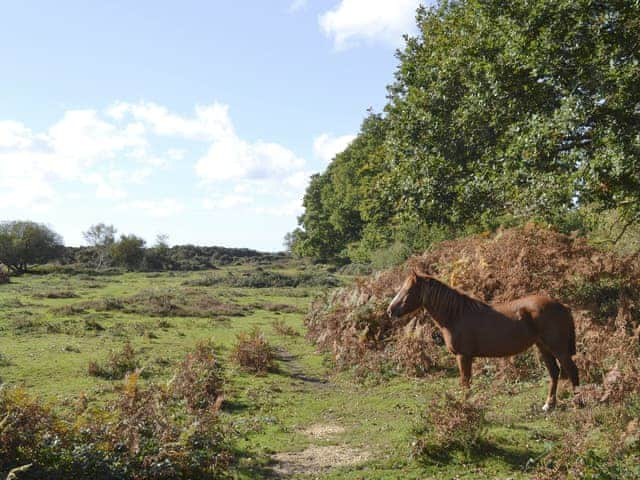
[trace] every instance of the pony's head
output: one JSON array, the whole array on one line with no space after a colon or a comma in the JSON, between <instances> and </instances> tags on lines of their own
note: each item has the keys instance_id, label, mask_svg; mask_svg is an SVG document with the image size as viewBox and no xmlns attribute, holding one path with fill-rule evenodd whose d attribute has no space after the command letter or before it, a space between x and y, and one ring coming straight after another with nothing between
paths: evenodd
<instances>
[{"instance_id":1,"label":"pony's head","mask_svg":"<svg viewBox=\"0 0 640 480\"><path fill-rule=\"evenodd\" d=\"M387 310L388 317L395 319L419 309L422 307L421 283L425 280L419 275L414 269L404 282L401 288L391 302Z\"/></svg>"}]
</instances>

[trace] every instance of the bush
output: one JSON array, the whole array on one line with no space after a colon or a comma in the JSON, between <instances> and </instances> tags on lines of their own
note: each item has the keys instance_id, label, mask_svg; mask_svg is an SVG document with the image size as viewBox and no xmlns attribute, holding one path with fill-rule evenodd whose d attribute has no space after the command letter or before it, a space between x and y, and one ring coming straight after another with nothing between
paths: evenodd
<instances>
[{"instance_id":1,"label":"bush","mask_svg":"<svg viewBox=\"0 0 640 480\"><path fill-rule=\"evenodd\" d=\"M272 322L272 326L275 331L279 334L285 336L300 336L299 332L295 330L292 326L288 325L281 319L277 319Z\"/></svg>"},{"instance_id":2,"label":"bush","mask_svg":"<svg viewBox=\"0 0 640 480\"><path fill-rule=\"evenodd\" d=\"M99 377L110 380L119 379L123 379L127 373L133 372L140 368L140 365L135 352L131 344L127 343L120 352L112 352L104 365L92 360L88 366L88 371L89 375Z\"/></svg>"},{"instance_id":3,"label":"bush","mask_svg":"<svg viewBox=\"0 0 640 480\"><path fill-rule=\"evenodd\" d=\"M152 289L141 291L131 296L122 298L111 298L107 297L96 300L80 303L79 307L93 309L97 311L105 311L120 310L129 313L159 317L175 316L188 317L242 316L251 310L249 306L222 302L214 298L206 292L193 289L186 289L179 291L164 289Z\"/></svg>"},{"instance_id":4,"label":"bush","mask_svg":"<svg viewBox=\"0 0 640 480\"><path fill-rule=\"evenodd\" d=\"M50 407L30 396L22 388L1 388L0 393L0 471L5 470L29 463L50 466L53 470L59 465L61 454L69 445L70 433L66 427L52 411Z\"/></svg>"},{"instance_id":5,"label":"bush","mask_svg":"<svg viewBox=\"0 0 640 480\"><path fill-rule=\"evenodd\" d=\"M194 352L187 355L180 365L170 385L171 392L175 396L183 399L191 412L208 410L223 400L222 394L224 383L224 370L216 358L215 347L211 341L203 341L198 343Z\"/></svg>"},{"instance_id":6,"label":"bush","mask_svg":"<svg viewBox=\"0 0 640 480\"><path fill-rule=\"evenodd\" d=\"M334 275L324 272L308 272L291 275L264 270L260 266L254 270L238 275L227 273L227 275L207 275L202 278L185 282L187 285L198 286L212 286L221 284L233 287L242 288L271 288L324 287L333 287L337 286L341 283Z\"/></svg>"},{"instance_id":7,"label":"bush","mask_svg":"<svg viewBox=\"0 0 640 480\"><path fill-rule=\"evenodd\" d=\"M140 267L144 258L145 250L145 240L134 235L121 235L119 241L110 245L109 252L112 259L116 265L125 267L129 270L135 270Z\"/></svg>"},{"instance_id":8,"label":"bush","mask_svg":"<svg viewBox=\"0 0 640 480\"><path fill-rule=\"evenodd\" d=\"M426 460L449 456L452 450L462 451L468 458L483 442L487 429L485 398L478 398L474 400L459 400L450 394L446 393L434 398L423 415L421 421L414 429L416 438L413 444L414 455Z\"/></svg>"},{"instance_id":9,"label":"bush","mask_svg":"<svg viewBox=\"0 0 640 480\"><path fill-rule=\"evenodd\" d=\"M0 352L0 367L4 367L13 365L13 364L9 356L8 356L2 352ZM1 380L0 383L1 385Z\"/></svg>"},{"instance_id":10,"label":"bush","mask_svg":"<svg viewBox=\"0 0 640 480\"><path fill-rule=\"evenodd\" d=\"M237 341L231 353L231 359L236 363L244 370L254 373L261 374L275 370L275 350L267 341L262 332L257 327L249 332L240 332L237 336Z\"/></svg>"},{"instance_id":11,"label":"bush","mask_svg":"<svg viewBox=\"0 0 640 480\"><path fill-rule=\"evenodd\" d=\"M86 397L80 399L81 411L68 417L56 414L51 408L19 389L0 388L0 473L28 463L34 464L24 478L45 479L126 479L145 480L205 478L219 478L227 474L232 458L230 431L221 421L219 411L222 402L219 366L214 362L211 344L206 343L198 346L195 352L187 356L176 373L176 380L168 387L153 384L144 389L139 386L139 372L130 373L123 384L115 391L115 398L101 405L88 405ZM206 401L194 404L194 395ZM215 373L208 372L212 367Z\"/></svg>"},{"instance_id":12,"label":"bush","mask_svg":"<svg viewBox=\"0 0 640 480\"><path fill-rule=\"evenodd\" d=\"M411 376L420 377L427 375L431 369L437 366L439 357L441 356L441 349L433 342L433 337L436 332L436 328L430 323L418 324L415 318L407 326L400 330L395 341L396 349L391 353L391 357L399 368L407 374Z\"/></svg>"},{"instance_id":13,"label":"bush","mask_svg":"<svg viewBox=\"0 0 640 480\"><path fill-rule=\"evenodd\" d=\"M599 407L569 411L555 418L558 428L562 433L555 443L550 445L548 451L533 464L534 470L531 477L536 480L562 480L578 478L592 480L630 480L640 478L640 430L637 425L640 414L640 398L637 394L624 402L611 407Z\"/></svg>"},{"instance_id":14,"label":"bush","mask_svg":"<svg viewBox=\"0 0 640 480\"><path fill-rule=\"evenodd\" d=\"M11 221L7 222L0 222L0 263L4 264L10 271L16 274L26 273L30 265L41 264L60 257L63 252L62 237L45 225L27 221Z\"/></svg>"},{"instance_id":15,"label":"bush","mask_svg":"<svg viewBox=\"0 0 640 480\"><path fill-rule=\"evenodd\" d=\"M602 398L608 401L620 401L634 385L640 385L639 337L640 333L640 290L634 287L640 283L640 264L637 257L625 257L595 248L584 238L561 234L534 224L440 243L421 255L410 258L404 265L364 278L357 279L352 286L341 288L315 299L306 317L308 336L320 349L330 352L338 368L379 368L372 359L384 363L392 362L396 368L412 375L423 375L437 358L442 360L437 367L452 367L454 358L441 347L436 336L410 334L403 331L408 320L391 322L385 312L389 302L411 269L431 273L446 282L484 301L501 303L534 293L548 294L566 303L572 310L576 326L577 352L576 359L582 383L598 382ZM476 373L480 368L500 379L516 380L544 375L544 369L530 351L511 360L489 359L474 362ZM613 390L602 383L617 362L620 374L617 386ZM415 312L416 324L429 324L431 319L423 312ZM607 390L615 393L607 396Z\"/></svg>"}]
</instances>

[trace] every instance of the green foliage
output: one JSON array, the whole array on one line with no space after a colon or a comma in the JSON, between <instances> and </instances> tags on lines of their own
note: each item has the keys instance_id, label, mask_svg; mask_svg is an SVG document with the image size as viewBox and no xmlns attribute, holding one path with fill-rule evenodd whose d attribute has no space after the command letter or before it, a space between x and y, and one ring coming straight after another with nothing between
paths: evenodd
<instances>
[{"instance_id":1,"label":"green foliage","mask_svg":"<svg viewBox=\"0 0 640 480\"><path fill-rule=\"evenodd\" d=\"M113 225L107 225L103 223L99 223L91 226L87 231L83 232L83 237L91 246L94 257L95 268L100 269L109 261L110 250L115 242L115 235L117 231Z\"/></svg>"},{"instance_id":2,"label":"green foliage","mask_svg":"<svg viewBox=\"0 0 640 480\"><path fill-rule=\"evenodd\" d=\"M604 276L599 278L586 280L579 278L572 284L563 289L563 296L569 301L587 308L591 311L593 320L599 324L604 326L613 324L619 309L619 303L621 298L629 298L635 303L640 301L640 293L635 286L629 285L625 278L610 276ZM634 318L634 325L640 325L640 318ZM640 316L640 312L634 312L636 316Z\"/></svg>"},{"instance_id":3,"label":"green foliage","mask_svg":"<svg viewBox=\"0 0 640 480\"><path fill-rule=\"evenodd\" d=\"M110 247L110 255L115 265L122 266L130 270L135 270L139 268L144 257L145 240L132 234L133 235L121 235L120 239Z\"/></svg>"},{"instance_id":4,"label":"green foliage","mask_svg":"<svg viewBox=\"0 0 640 480\"><path fill-rule=\"evenodd\" d=\"M249 272L245 272L239 275L229 272L225 275L219 274L209 274L198 279L190 280L185 283L194 286L204 286L225 285L234 287L251 288L269 288L273 287L278 288L289 287L293 288L302 287L334 287L339 285L340 281L334 275L323 272L300 272L292 275L266 270L259 267Z\"/></svg>"},{"instance_id":5,"label":"green foliage","mask_svg":"<svg viewBox=\"0 0 640 480\"><path fill-rule=\"evenodd\" d=\"M193 352L189 353L183 360L171 382L171 388L173 395L183 399L190 412L201 413L212 408L218 408L217 403L221 403L224 383L224 370L216 355L215 346L212 341L200 341Z\"/></svg>"},{"instance_id":6,"label":"green foliage","mask_svg":"<svg viewBox=\"0 0 640 480\"><path fill-rule=\"evenodd\" d=\"M0 472L28 463L33 463L27 478L98 478L102 479L219 478L229 467L231 456L228 431L220 420L218 413L222 402L223 377L220 365L216 361L210 342L203 342L178 365L173 381L166 387L152 384L144 390L138 385L139 373L130 373L111 399L104 405L90 405L87 397L81 394L72 416L57 413L49 406L30 396L23 389L9 388L0 389Z\"/></svg>"},{"instance_id":7,"label":"green foliage","mask_svg":"<svg viewBox=\"0 0 640 480\"><path fill-rule=\"evenodd\" d=\"M244 248L231 248L211 246L178 245L171 247L161 241L148 248L143 248L144 256L141 262L135 269L146 271L186 271L212 269L231 264L261 264L268 263L278 260L285 261L290 257L282 253L266 253ZM61 262L65 264L56 269L65 273L99 273L105 275L114 273L114 269L105 268L114 265L114 260L110 254L105 256L101 269L97 267L95 247L65 247ZM109 248L115 248L115 243Z\"/></svg>"},{"instance_id":8,"label":"green foliage","mask_svg":"<svg viewBox=\"0 0 640 480\"><path fill-rule=\"evenodd\" d=\"M88 368L89 375L103 378L111 380L116 379L123 379L126 374L136 371L140 367L140 363L136 356L136 352L130 343L127 343L120 352L112 352L104 365L95 361L90 361Z\"/></svg>"},{"instance_id":9,"label":"green foliage","mask_svg":"<svg viewBox=\"0 0 640 480\"><path fill-rule=\"evenodd\" d=\"M305 197L305 212L300 218L302 233L295 238L293 251L322 261L348 259L362 261L374 251L400 241L411 251L424 249L433 230L454 235L491 229L506 220L508 226L534 217L558 226L564 231L585 227L578 210L584 208L620 210L622 224L640 224L640 143L637 133L640 126L640 67L636 44L640 34L640 3L627 1L599 2L592 0L491 1L465 0L457 2L443 1L434 9L419 8L417 16L418 36L407 38L405 48L398 52L399 63L383 114L367 117L356 140L332 162L325 172L314 177Z\"/></svg>"},{"instance_id":10,"label":"green foliage","mask_svg":"<svg viewBox=\"0 0 640 480\"><path fill-rule=\"evenodd\" d=\"M381 174L385 125L383 118L377 114L370 114L363 122L360 134L345 150L337 155L323 174L313 176L304 198L305 213L298 219L303 228L296 230L288 239L292 244L292 252L302 256L309 256L321 262L345 260L347 246L361 238L363 229L369 223L383 224L382 220L387 220L386 210L380 208L381 203L377 201L376 188L377 177Z\"/></svg>"},{"instance_id":11,"label":"green foliage","mask_svg":"<svg viewBox=\"0 0 640 480\"><path fill-rule=\"evenodd\" d=\"M63 246L61 237L47 226L29 221L11 221L0 223L0 263L4 264L10 271L16 274L21 274L27 272L30 265L41 264L59 257L62 253Z\"/></svg>"}]
</instances>

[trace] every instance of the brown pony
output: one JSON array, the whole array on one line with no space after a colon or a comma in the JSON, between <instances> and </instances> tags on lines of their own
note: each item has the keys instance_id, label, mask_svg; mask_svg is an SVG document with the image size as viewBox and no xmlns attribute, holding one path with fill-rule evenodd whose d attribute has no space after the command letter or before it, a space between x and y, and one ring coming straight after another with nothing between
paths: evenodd
<instances>
[{"instance_id":1,"label":"brown pony","mask_svg":"<svg viewBox=\"0 0 640 480\"><path fill-rule=\"evenodd\" d=\"M387 310L390 317L394 319L424 307L434 320L441 331L448 350L456 355L463 387L468 388L470 384L473 357L503 357L515 355L527 349L533 344L537 346L551 378L548 396L542 410L547 411L555 407L557 383L560 372L556 359L571 381L574 389L579 385L578 370L571 356L576 354L574 322L570 310L561 303L546 296L537 295L524 297L506 303L490 305L453 288L428 275L419 274L414 271L406 280L398 293L391 302Z\"/></svg>"}]
</instances>

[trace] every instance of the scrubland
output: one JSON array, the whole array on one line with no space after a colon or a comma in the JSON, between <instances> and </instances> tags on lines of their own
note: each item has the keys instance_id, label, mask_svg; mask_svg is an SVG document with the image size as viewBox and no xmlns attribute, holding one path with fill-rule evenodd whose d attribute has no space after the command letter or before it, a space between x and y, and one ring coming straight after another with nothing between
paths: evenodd
<instances>
[{"instance_id":1,"label":"scrubland","mask_svg":"<svg viewBox=\"0 0 640 480\"><path fill-rule=\"evenodd\" d=\"M4 477L14 468L32 464L29 469L13 472L16 478L219 478L638 478L640 442L639 267L637 258L621 257L594 247L585 240L531 226L445 242L395 268L363 277L329 272L327 268L279 258L270 265L228 265L214 271L110 274L57 272L16 276L0 288L0 469ZM547 292L572 307L578 331L577 361L583 386L576 399L563 387L557 409L547 414L540 410L546 391L546 372L532 351L509 360L476 360L471 398L463 399L453 362L428 318L422 315L391 324L383 310L404 275L414 267L428 272L487 301L502 301L532 292Z\"/></svg>"}]
</instances>

